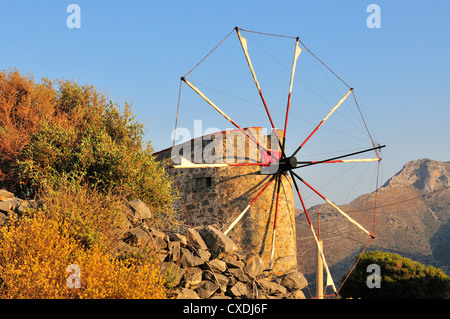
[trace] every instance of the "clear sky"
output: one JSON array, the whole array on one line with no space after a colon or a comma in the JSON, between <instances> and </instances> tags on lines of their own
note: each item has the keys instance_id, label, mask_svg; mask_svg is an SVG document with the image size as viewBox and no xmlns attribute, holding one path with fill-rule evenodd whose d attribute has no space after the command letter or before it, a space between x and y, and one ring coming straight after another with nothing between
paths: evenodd
<instances>
[{"instance_id":1,"label":"clear sky","mask_svg":"<svg viewBox=\"0 0 450 319\"><path fill-rule=\"evenodd\" d=\"M376 141L387 146L383 151L383 182L402 168L405 162L426 157L442 161L450 161L450 54L450 2L446 0L420 1L357 0L283 1L82 1L35 1L0 1L0 69L17 68L20 72L33 74L36 80L45 77L52 79L72 79L83 84L88 83L108 93L112 100L131 102L139 120L144 124L155 151L171 146L171 135L174 125L180 76L184 75L234 27L278 34L297 36L344 80L354 87ZM233 103L261 104L251 85L240 92L232 92L239 85L240 75L232 72L245 62L242 52L234 51L237 40L233 34L212 56L193 78L206 86L240 99ZM267 91L282 95L281 102L270 105L279 126L283 124L281 114L285 111L286 81L290 72L285 72L283 82L267 71L280 66L290 68L293 44L285 42L270 43L249 33L249 46L255 55L255 70L259 55L269 52L274 59L261 60L257 71L273 80L265 82ZM300 99L297 106L293 100L293 115L297 111L297 125L294 119L287 131L301 140L326 113L329 106L316 113L308 110ZM216 125L221 129L231 127L212 120L217 114L209 113L193 98L183 89L183 110L189 109L180 124L192 128L194 119L203 119L203 129ZM267 122L251 114L265 114L263 109L239 112L230 108L234 119L244 125L267 126ZM297 98L309 83L306 55L302 51L297 68L297 76L301 82L293 87ZM313 87L332 107L339 99L337 94L333 98L327 94L329 89L345 93L334 78L327 76L326 80L333 83L331 87ZM366 9L372 2L381 8L380 28L369 28L365 22L370 14ZM81 7L80 28L68 28L66 21L70 14L66 9L72 3ZM217 81L207 77L212 74L217 75ZM327 140L316 139L316 145ZM289 59L282 60L286 52Z\"/></svg>"}]
</instances>

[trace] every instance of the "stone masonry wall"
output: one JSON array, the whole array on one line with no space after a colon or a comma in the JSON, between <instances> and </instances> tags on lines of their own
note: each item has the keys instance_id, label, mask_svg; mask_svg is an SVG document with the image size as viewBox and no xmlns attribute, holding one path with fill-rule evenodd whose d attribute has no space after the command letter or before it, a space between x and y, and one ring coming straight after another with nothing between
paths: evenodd
<instances>
[{"instance_id":1,"label":"stone masonry wall","mask_svg":"<svg viewBox=\"0 0 450 319\"><path fill-rule=\"evenodd\" d=\"M250 203L273 175L262 174L259 166L235 166L233 167L193 168L171 169L181 196L184 202L189 218L186 223L196 226L213 225L223 232ZM256 148L256 144L240 131L230 131L213 134L178 145L174 152L170 149L157 154L157 160L168 159L174 153L174 164L178 164L180 155L195 163L255 163L261 161L261 155ZM275 209L276 189L274 180L270 185L251 207L244 216L228 234L243 253L253 252L261 256L265 263L269 265L271 250ZM280 197L275 240L274 271L291 271L297 267L296 252L294 204L292 179L288 176L283 174L280 190ZM271 149L271 140L265 136L260 128L253 128L249 131L266 149ZM180 199L175 205L182 219L186 220L186 213Z\"/></svg>"}]
</instances>

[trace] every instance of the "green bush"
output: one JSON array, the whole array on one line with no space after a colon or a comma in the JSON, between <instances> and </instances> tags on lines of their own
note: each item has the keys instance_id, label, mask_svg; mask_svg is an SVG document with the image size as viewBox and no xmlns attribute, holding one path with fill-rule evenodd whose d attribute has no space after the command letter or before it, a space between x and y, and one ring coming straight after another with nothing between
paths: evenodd
<instances>
[{"instance_id":1,"label":"green bush","mask_svg":"<svg viewBox=\"0 0 450 319\"><path fill-rule=\"evenodd\" d=\"M450 277L445 274L442 270L431 266L426 266L407 258L402 257L396 254L378 251L374 251L364 253L356 267L342 287L340 291L341 296L346 298L391 299L450 299ZM367 279L373 272L367 272L367 267L372 264L380 266L381 284L380 288L369 288L367 284Z\"/></svg>"}]
</instances>

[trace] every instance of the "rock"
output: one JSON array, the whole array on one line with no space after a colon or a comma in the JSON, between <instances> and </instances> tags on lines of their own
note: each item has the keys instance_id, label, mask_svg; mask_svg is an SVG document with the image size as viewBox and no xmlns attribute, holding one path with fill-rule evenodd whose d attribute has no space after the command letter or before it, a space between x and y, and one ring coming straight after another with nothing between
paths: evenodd
<instances>
[{"instance_id":1,"label":"rock","mask_svg":"<svg viewBox=\"0 0 450 319\"><path fill-rule=\"evenodd\" d=\"M197 255L205 261L209 261L211 256L211 253L207 250L201 249L197 249L196 252Z\"/></svg>"},{"instance_id":2,"label":"rock","mask_svg":"<svg viewBox=\"0 0 450 319\"><path fill-rule=\"evenodd\" d=\"M138 226L129 231L125 233L123 241L128 244L135 247L142 247L146 245L151 239L147 231L142 228L142 226Z\"/></svg>"},{"instance_id":3,"label":"rock","mask_svg":"<svg viewBox=\"0 0 450 319\"><path fill-rule=\"evenodd\" d=\"M189 268L185 270L184 279L184 286L185 288L196 287L201 283L203 275L203 271L200 269L196 267L192 268Z\"/></svg>"},{"instance_id":4,"label":"rock","mask_svg":"<svg viewBox=\"0 0 450 319\"><path fill-rule=\"evenodd\" d=\"M306 299L306 298L301 288L290 293L285 297L288 299Z\"/></svg>"},{"instance_id":5,"label":"rock","mask_svg":"<svg viewBox=\"0 0 450 319\"><path fill-rule=\"evenodd\" d=\"M166 278L166 283L169 287L173 287L178 285L185 272L185 270L179 267L179 266L172 262L163 262L160 267L160 269L162 276Z\"/></svg>"},{"instance_id":6,"label":"rock","mask_svg":"<svg viewBox=\"0 0 450 319\"><path fill-rule=\"evenodd\" d=\"M208 299L231 299L233 298L229 296L225 296L227 295L221 293L219 294L216 293L211 297Z\"/></svg>"},{"instance_id":7,"label":"rock","mask_svg":"<svg viewBox=\"0 0 450 319\"><path fill-rule=\"evenodd\" d=\"M153 228L150 228L149 233L150 237L151 236L154 247L154 248L156 251L163 250L168 248L167 239L168 241L168 236L163 232Z\"/></svg>"},{"instance_id":8,"label":"rock","mask_svg":"<svg viewBox=\"0 0 450 319\"><path fill-rule=\"evenodd\" d=\"M308 284L307 280L301 272L295 271L284 276L282 280L282 285L289 289L291 291L292 291L305 288Z\"/></svg>"},{"instance_id":9,"label":"rock","mask_svg":"<svg viewBox=\"0 0 450 319\"><path fill-rule=\"evenodd\" d=\"M138 252L138 249L135 247L133 247L122 241L119 241L110 251L111 254L115 255L119 258L125 258L127 255L132 254Z\"/></svg>"},{"instance_id":10,"label":"rock","mask_svg":"<svg viewBox=\"0 0 450 319\"><path fill-rule=\"evenodd\" d=\"M1 189L0 192L0 201L7 201L13 198L14 198L14 194L4 189Z\"/></svg>"},{"instance_id":11,"label":"rock","mask_svg":"<svg viewBox=\"0 0 450 319\"><path fill-rule=\"evenodd\" d=\"M185 268L200 266L200 265L204 264L205 261L201 258L193 255L188 249L182 248L181 251L181 257L180 259L182 267Z\"/></svg>"},{"instance_id":12,"label":"rock","mask_svg":"<svg viewBox=\"0 0 450 319\"><path fill-rule=\"evenodd\" d=\"M209 281L217 283L219 285L220 291L225 292L227 288L227 286L229 282L229 278L226 276L222 274L218 273L213 273L212 271L208 270L204 270L203 273L203 277L201 277L205 280L209 280Z\"/></svg>"},{"instance_id":13,"label":"rock","mask_svg":"<svg viewBox=\"0 0 450 319\"><path fill-rule=\"evenodd\" d=\"M262 286L264 290L268 292L268 294L273 295L283 295L287 293L287 289L283 286L275 282L273 282L266 278L262 278L258 280L258 283Z\"/></svg>"},{"instance_id":14,"label":"rock","mask_svg":"<svg viewBox=\"0 0 450 319\"><path fill-rule=\"evenodd\" d=\"M186 236L187 242L194 246L196 248L207 250L208 248L204 241L202 237L197 230L196 230L192 228L188 228L186 232Z\"/></svg>"},{"instance_id":15,"label":"rock","mask_svg":"<svg viewBox=\"0 0 450 319\"><path fill-rule=\"evenodd\" d=\"M227 294L232 297L240 297L246 295L248 291L247 286L243 283L238 281L238 282L231 287L227 290Z\"/></svg>"},{"instance_id":16,"label":"rock","mask_svg":"<svg viewBox=\"0 0 450 319\"><path fill-rule=\"evenodd\" d=\"M187 245L187 240L186 236L181 235L181 234L176 233L172 235L170 239L173 241L178 241L182 244L180 245L184 247Z\"/></svg>"},{"instance_id":17,"label":"rock","mask_svg":"<svg viewBox=\"0 0 450 319\"><path fill-rule=\"evenodd\" d=\"M230 268L226 271L230 274L238 280L236 281L248 282L249 280L248 276L245 274L242 268Z\"/></svg>"},{"instance_id":18,"label":"rock","mask_svg":"<svg viewBox=\"0 0 450 319\"><path fill-rule=\"evenodd\" d=\"M134 215L137 218L142 220L143 219L148 219L152 217L151 211L145 203L138 199L133 200L128 202L129 206L133 209Z\"/></svg>"},{"instance_id":19,"label":"rock","mask_svg":"<svg viewBox=\"0 0 450 319\"><path fill-rule=\"evenodd\" d=\"M214 274L216 281L219 285L221 291L224 292L226 291L229 280L230 279L226 276L222 274Z\"/></svg>"},{"instance_id":20,"label":"rock","mask_svg":"<svg viewBox=\"0 0 450 319\"><path fill-rule=\"evenodd\" d=\"M258 297L265 298L287 298L300 299L305 297L301 289L308 285L302 273L292 273L282 277L282 284L286 287L266 279L257 279L263 272L265 265L261 258L257 255L251 256L245 264L246 256L239 254L237 245L228 237L212 226L208 226L187 229L186 236L170 231L164 232L154 228L150 228L143 220L151 218L152 214L147 206L139 199L128 202L126 210L122 212L123 225L117 227L116 231L118 240L109 253L119 259L127 258L128 255L138 253L148 247L155 249L155 259L159 261L161 274L164 279L166 287L173 288L174 297L180 299L191 299L254 298ZM0 190L0 215L0 226L6 223L12 218L23 215L30 209L42 204L32 200L28 201L17 198L11 193ZM258 295L260 289L256 289L256 282L260 282L260 286L264 287L265 291ZM250 282L253 286L253 294L249 293ZM249 276L256 279L250 281Z\"/></svg>"},{"instance_id":21,"label":"rock","mask_svg":"<svg viewBox=\"0 0 450 319\"><path fill-rule=\"evenodd\" d=\"M17 198L13 198L7 201L12 204L11 210L16 211L14 212L19 213L18 210L19 208L22 204L27 205L27 202L28 201Z\"/></svg>"},{"instance_id":22,"label":"rock","mask_svg":"<svg viewBox=\"0 0 450 319\"><path fill-rule=\"evenodd\" d=\"M264 261L262 260L260 256L256 255L249 257L245 266L245 269L249 275L255 278L261 275L266 268Z\"/></svg>"},{"instance_id":23,"label":"rock","mask_svg":"<svg viewBox=\"0 0 450 319\"><path fill-rule=\"evenodd\" d=\"M157 237L162 239L166 241L168 241L169 240L168 235L164 233L165 232L159 230L155 228L149 228L149 234L153 237Z\"/></svg>"},{"instance_id":24,"label":"rock","mask_svg":"<svg viewBox=\"0 0 450 319\"><path fill-rule=\"evenodd\" d=\"M201 228L200 227L199 232L210 251L212 256L212 258L216 258L220 256L224 253L232 253L238 249L235 243L227 236L215 228L211 226L205 226Z\"/></svg>"},{"instance_id":25,"label":"rock","mask_svg":"<svg viewBox=\"0 0 450 319\"><path fill-rule=\"evenodd\" d=\"M167 247L169 251L169 254L171 261L176 261L180 258L181 250L181 242L179 241L172 241L168 243Z\"/></svg>"},{"instance_id":26,"label":"rock","mask_svg":"<svg viewBox=\"0 0 450 319\"><path fill-rule=\"evenodd\" d=\"M177 295L177 299L200 299L200 298L196 292L194 290L186 288L180 288L176 291Z\"/></svg>"},{"instance_id":27,"label":"rock","mask_svg":"<svg viewBox=\"0 0 450 319\"><path fill-rule=\"evenodd\" d=\"M205 280L201 282L199 287L197 289L197 294L198 294L200 298L205 299L209 298L211 296L216 292L219 287L219 286L217 283L209 281L210 280Z\"/></svg>"},{"instance_id":28,"label":"rock","mask_svg":"<svg viewBox=\"0 0 450 319\"><path fill-rule=\"evenodd\" d=\"M239 281L233 276L229 276L228 279L228 286L232 286L237 282Z\"/></svg>"},{"instance_id":29,"label":"rock","mask_svg":"<svg viewBox=\"0 0 450 319\"><path fill-rule=\"evenodd\" d=\"M0 212L5 213L7 216L10 213L13 206L11 202L11 201L7 200L9 201L0 201Z\"/></svg>"},{"instance_id":30,"label":"rock","mask_svg":"<svg viewBox=\"0 0 450 319\"><path fill-rule=\"evenodd\" d=\"M130 220L128 215L124 212L123 212L117 217L120 219L116 228L118 238L122 238L122 241L127 232L134 228L133 224Z\"/></svg>"},{"instance_id":31,"label":"rock","mask_svg":"<svg viewBox=\"0 0 450 319\"><path fill-rule=\"evenodd\" d=\"M228 255L226 255L222 260L226 263L228 268L244 268L245 264L243 261L239 260L232 256Z\"/></svg>"},{"instance_id":32,"label":"rock","mask_svg":"<svg viewBox=\"0 0 450 319\"><path fill-rule=\"evenodd\" d=\"M227 268L226 264L224 261L217 259L212 259L214 260L210 260L207 264L207 268L208 267L214 272L220 273L224 272Z\"/></svg>"},{"instance_id":33,"label":"rock","mask_svg":"<svg viewBox=\"0 0 450 319\"><path fill-rule=\"evenodd\" d=\"M168 257L169 253L169 252L165 250L160 250L162 251L157 252L155 256L156 258L160 263L166 261L170 261L172 260Z\"/></svg>"},{"instance_id":34,"label":"rock","mask_svg":"<svg viewBox=\"0 0 450 319\"><path fill-rule=\"evenodd\" d=\"M19 204L15 209L15 210L19 215L23 215L24 214L30 209L30 205L28 201L26 200L24 200L19 203Z\"/></svg>"}]
</instances>

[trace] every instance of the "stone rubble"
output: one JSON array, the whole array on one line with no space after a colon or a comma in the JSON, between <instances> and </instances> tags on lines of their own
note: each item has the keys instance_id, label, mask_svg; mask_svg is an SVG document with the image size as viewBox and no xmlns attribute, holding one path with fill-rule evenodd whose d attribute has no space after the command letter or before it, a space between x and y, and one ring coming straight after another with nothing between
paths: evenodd
<instances>
[{"instance_id":1,"label":"stone rubble","mask_svg":"<svg viewBox=\"0 0 450 319\"><path fill-rule=\"evenodd\" d=\"M280 299L284 298L299 299L305 299L302 289L306 288L308 284L302 272L294 271L286 274L274 273L268 270L262 259L256 254L241 255L237 246L230 238L211 225L187 229L184 234L172 232L165 232L148 227L143 223L133 223L134 227L125 233L121 242L112 252L121 254L132 253L146 245L152 245L161 261L161 270L167 279L167 284L173 292L173 297L180 299ZM128 215L134 218L143 213L136 212ZM132 240L128 239L130 235L137 237ZM139 209L135 204L133 209Z\"/></svg>"},{"instance_id":2,"label":"stone rubble","mask_svg":"<svg viewBox=\"0 0 450 319\"><path fill-rule=\"evenodd\" d=\"M234 242L222 232L210 225L194 228L188 228L184 234L172 232L165 232L148 226L146 220L151 218L151 212L143 202L137 200L129 202L123 214L126 218L127 222L116 245L111 249L111 253L123 259L128 254L138 253L141 249L149 246L154 249L161 265L161 270L174 297L180 299L278 299L286 298L305 299L302 289L307 288L307 281L301 272L295 271L286 274L274 273L268 270L262 259L256 254L242 255ZM33 200L28 201L16 198L13 194L4 190L0 190L0 226L8 221L10 217L16 214L20 217L25 213L27 209L37 207L38 203Z\"/></svg>"}]
</instances>

